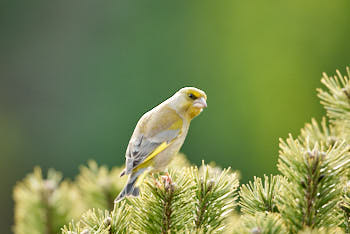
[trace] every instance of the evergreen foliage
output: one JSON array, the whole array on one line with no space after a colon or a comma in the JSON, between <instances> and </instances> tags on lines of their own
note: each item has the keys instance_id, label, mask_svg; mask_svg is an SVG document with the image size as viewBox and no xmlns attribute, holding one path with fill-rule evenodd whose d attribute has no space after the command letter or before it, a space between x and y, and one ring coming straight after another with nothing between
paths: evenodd
<instances>
[{"instance_id":1,"label":"evergreen foliage","mask_svg":"<svg viewBox=\"0 0 350 234\"><path fill-rule=\"evenodd\" d=\"M108 210L96 209L94 208L87 211L82 215L79 222L70 222L68 226L64 226L62 229L62 233L66 234L79 233L83 234L96 233L101 233L105 234L114 233L128 233L129 228L130 208L124 203L126 202L122 202L115 205L113 211L109 212Z\"/></svg>"},{"instance_id":2,"label":"evergreen foliage","mask_svg":"<svg viewBox=\"0 0 350 234\"><path fill-rule=\"evenodd\" d=\"M272 175L269 177L265 175L264 178L264 184L261 178L255 176L253 183L251 182L247 185L242 185L241 189L239 193L240 197L240 202L241 210L244 214L255 215L256 212L261 212L265 213L278 212L276 197L281 191L281 182L284 178L278 175L274 176Z\"/></svg>"},{"instance_id":3,"label":"evergreen foliage","mask_svg":"<svg viewBox=\"0 0 350 234\"><path fill-rule=\"evenodd\" d=\"M191 166L185 156L179 153L168 167L169 176L160 174L148 175L141 186L141 194L137 198L129 197L117 203L112 202L124 186L126 179L118 177L123 168L114 168L110 170L104 166L99 166L93 161L88 162L88 166L82 166L79 174L73 182L63 181L61 174L49 169L47 179L43 178L41 170L37 168L22 181L17 184L14 190L15 210L14 233L54 233L61 232L66 234L79 233L85 234L92 233L241 233L268 234L286 233L350 233L350 82L348 77L342 76L338 70L337 75L329 78L325 73L321 81L326 86L327 90L318 89L318 95L327 112L330 122L325 118L319 123L314 119L303 128L299 136L294 139L291 135L285 140L280 139L280 151L277 165L280 175L270 175L263 178L255 177L253 181L239 188L238 173L209 164L203 163L201 167ZM239 196L239 209L235 209ZM347 72L349 77L350 71L348 67Z\"/></svg>"},{"instance_id":4,"label":"evergreen foliage","mask_svg":"<svg viewBox=\"0 0 350 234\"><path fill-rule=\"evenodd\" d=\"M136 199L130 199L134 217L132 221L133 229L145 233L164 233L180 231L191 222L193 209L193 203L191 199L194 195L193 190L194 185L191 177L187 177L188 173L174 170L170 170L169 174L171 179L167 176L160 176L158 179L154 178L148 178L145 183L140 198Z\"/></svg>"},{"instance_id":5,"label":"evergreen foliage","mask_svg":"<svg viewBox=\"0 0 350 234\"><path fill-rule=\"evenodd\" d=\"M14 198L16 202L15 211L15 221L14 232L20 234L31 233L35 234L46 233L57 233L64 224L77 217L74 207L77 208L81 208L78 206L73 206L78 197L77 191L73 185L67 181L60 183L62 179L62 175L54 170L49 170L48 172L47 179L44 179L40 168L36 167L33 173L29 174L22 182L18 182L14 190Z\"/></svg>"},{"instance_id":6,"label":"evergreen foliage","mask_svg":"<svg viewBox=\"0 0 350 234\"><path fill-rule=\"evenodd\" d=\"M346 232L346 233L350 233L350 181L347 181L347 183L344 189L343 197L341 203L340 202L340 207L343 211L344 216L343 225L342 225L344 228Z\"/></svg>"},{"instance_id":7,"label":"evergreen foliage","mask_svg":"<svg viewBox=\"0 0 350 234\"><path fill-rule=\"evenodd\" d=\"M328 118L329 117L332 123L345 130L347 135L349 135L350 121L350 82L349 84L350 68L347 67L347 76L343 76L338 70L336 71L337 75L333 77L329 77L324 72L321 82L328 88L328 92L318 88L318 95L321 99L321 105L322 103L327 111Z\"/></svg>"},{"instance_id":8,"label":"evergreen foliage","mask_svg":"<svg viewBox=\"0 0 350 234\"><path fill-rule=\"evenodd\" d=\"M279 199L279 209L283 217L286 221L290 230L297 231L302 229L306 226L313 228L328 227L338 226L341 222L339 207L337 205L341 196L343 186L342 179L350 165L349 156L349 147L344 146L345 143L338 143L326 150L316 144L312 149L306 148L297 140L294 140L291 136L286 142L282 140L280 146L281 150L278 165L278 170L288 179L282 182L283 187Z\"/></svg>"},{"instance_id":9,"label":"evergreen foliage","mask_svg":"<svg viewBox=\"0 0 350 234\"><path fill-rule=\"evenodd\" d=\"M195 181L195 198L194 196L195 211L193 215L195 229L205 231L203 232L218 230L222 230L224 227L224 221L233 211L236 205L237 194L236 191L239 185L237 173L233 173L230 168L222 170L220 168L207 165L203 162L202 166L198 171L197 167L192 168L192 176Z\"/></svg>"},{"instance_id":10,"label":"evergreen foliage","mask_svg":"<svg viewBox=\"0 0 350 234\"><path fill-rule=\"evenodd\" d=\"M80 169L80 173L76 179L76 183L82 196L83 204L85 204L87 208L95 208L113 210L113 204L116 194L119 194L126 181L127 177L120 177L120 173L122 172L122 168L114 168L109 171L107 167L105 166L98 167L97 163L94 161L89 161L87 167L83 165Z\"/></svg>"},{"instance_id":11,"label":"evergreen foliage","mask_svg":"<svg viewBox=\"0 0 350 234\"><path fill-rule=\"evenodd\" d=\"M257 212L253 215L243 215L239 220L239 224L234 228L232 232L235 234L272 234L287 233L287 230L285 226L283 221L279 215L275 213L269 213L267 214L259 212Z\"/></svg>"}]
</instances>

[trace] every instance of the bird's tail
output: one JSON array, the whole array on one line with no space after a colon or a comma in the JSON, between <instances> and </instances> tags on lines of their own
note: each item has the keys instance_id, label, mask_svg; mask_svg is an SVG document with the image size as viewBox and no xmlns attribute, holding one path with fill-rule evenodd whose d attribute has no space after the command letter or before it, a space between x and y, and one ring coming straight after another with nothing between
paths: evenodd
<instances>
[{"instance_id":1,"label":"bird's tail","mask_svg":"<svg viewBox=\"0 0 350 234\"><path fill-rule=\"evenodd\" d=\"M143 169L139 169L137 172L133 172L129 177L126 185L124 188L117 197L114 202L117 202L123 199L124 197L129 196L139 196L139 188L138 186L140 185L146 174L146 168L141 168Z\"/></svg>"}]
</instances>

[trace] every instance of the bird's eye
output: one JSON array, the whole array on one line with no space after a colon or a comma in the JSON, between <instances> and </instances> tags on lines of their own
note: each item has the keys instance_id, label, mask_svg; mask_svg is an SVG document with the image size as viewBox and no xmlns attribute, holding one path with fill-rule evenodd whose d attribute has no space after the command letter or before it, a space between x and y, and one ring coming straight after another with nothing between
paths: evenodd
<instances>
[{"instance_id":1,"label":"bird's eye","mask_svg":"<svg viewBox=\"0 0 350 234\"><path fill-rule=\"evenodd\" d=\"M192 93L191 93L187 96L190 96L188 97L194 100L198 98Z\"/></svg>"}]
</instances>

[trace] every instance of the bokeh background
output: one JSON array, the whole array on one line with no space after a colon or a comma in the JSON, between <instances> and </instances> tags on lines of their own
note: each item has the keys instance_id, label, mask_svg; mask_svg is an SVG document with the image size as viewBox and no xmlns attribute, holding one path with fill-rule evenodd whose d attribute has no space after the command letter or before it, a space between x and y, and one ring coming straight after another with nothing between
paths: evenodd
<instances>
[{"instance_id":1,"label":"bokeh background","mask_svg":"<svg viewBox=\"0 0 350 234\"><path fill-rule=\"evenodd\" d=\"M224 167L230 166L242 172L242 183L246 182L255 175L275 173L278 154L278 139L291 133L297 135L301 127L314 116L319 120L324 113L314 90L321 85L319 81L322 72L333 74L337 68L343 71L350 62L350 4L349 0L271 1L75 1L24 1L2 0L0 4L0 136L1 232L6 233L13 221L12 187L38 164L45 169L52 167L63 172L66 177L74 177L78 171L78 166L90 159L109 166L120 165L124 162L124 153L130 136L137 121L142 114L170 96L180 88L186 86L197 86L208 93L208 108L193 122L182 150L194 164L200 164L201 160L214 161Z\"/></svg>"}]
</instances>

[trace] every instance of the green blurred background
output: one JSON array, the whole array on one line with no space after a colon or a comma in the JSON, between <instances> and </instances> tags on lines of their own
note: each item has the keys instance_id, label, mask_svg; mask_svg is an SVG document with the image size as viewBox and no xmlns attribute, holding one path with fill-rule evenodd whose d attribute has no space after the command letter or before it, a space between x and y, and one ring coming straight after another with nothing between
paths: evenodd
<instances>
[{"instance_id":1,"label":"green blurred background","mask_svg":"<svg viewBox=\"0 0 350 234\"><path fill-rule=\"evenodd\" d=\"M93 1L18 1L9 0L0 2L0 132L1 232L9 231L13 218L12 187L38 164L45 169L52 167L63 172L66 177L74 177L78 171L78 166L90 159L109 166L120 165L124 162L124 154L130 136L138 119L145 112L170 96L180 88L186 86L195 86L206 91L208 95L208 108L193 122L182 150L193 163L199 164L202 160L215 161L222 166L229 166L241 171L243 184L256 175L277 172L275 165L278 157L278 137L286 137L288 133L298 134L300 128L313 117L320 118L324 113L315 92L322 72L333 74L337 68L343 71L350 62L350 4L349 0L329 1Z\"/></svg>"}]
</instances>

